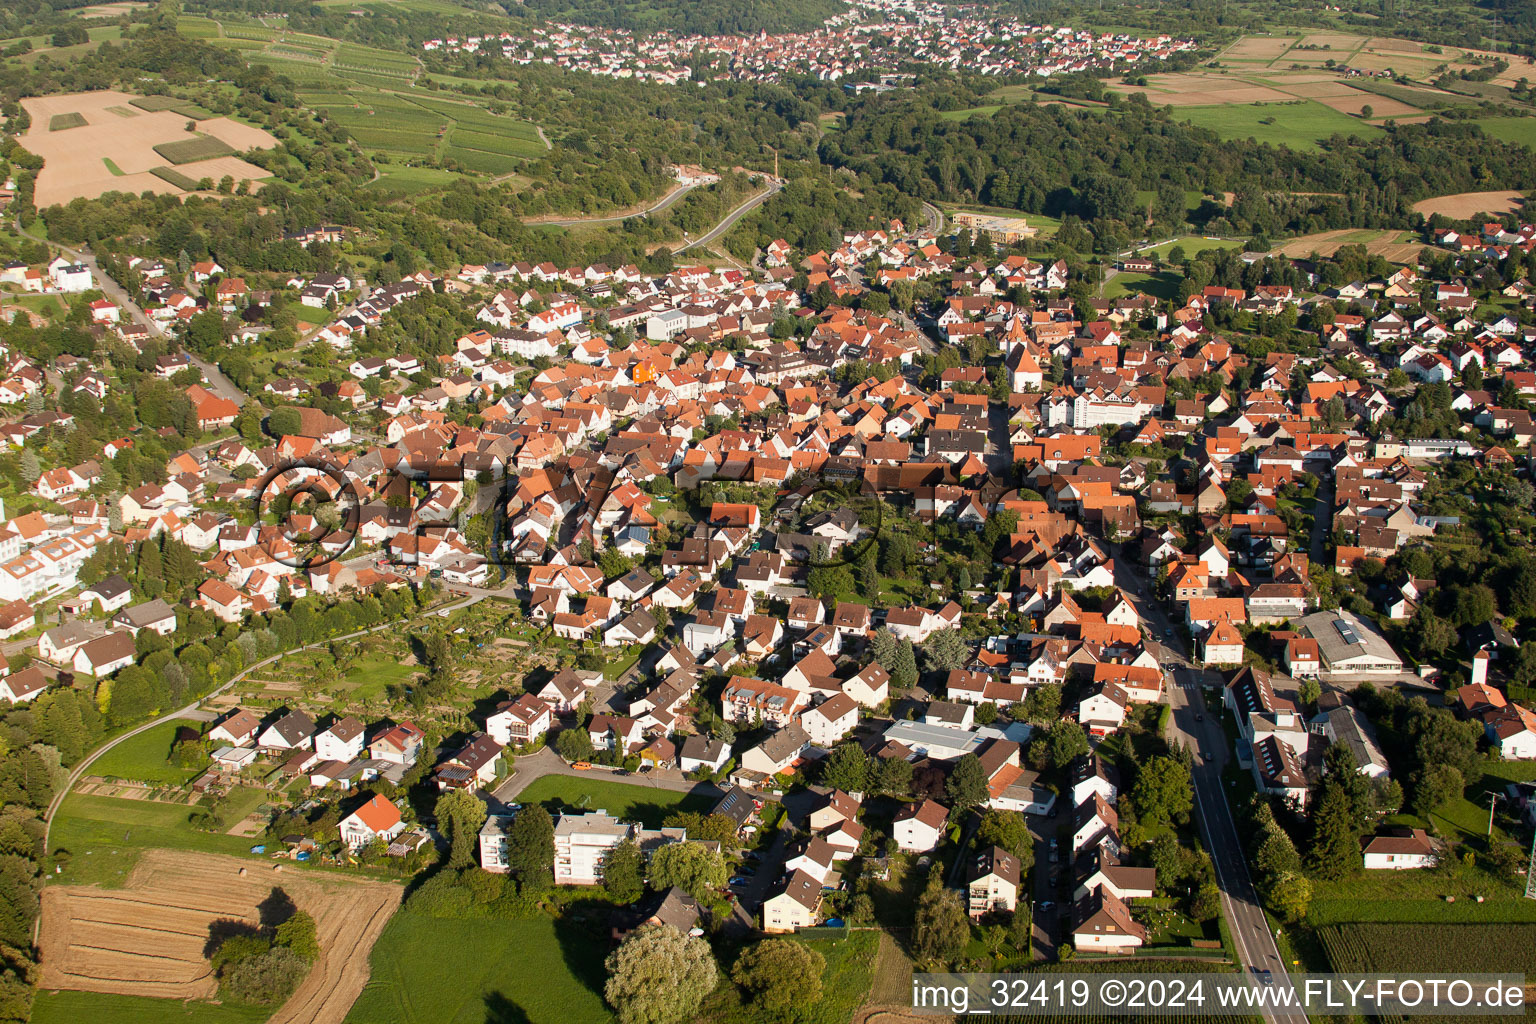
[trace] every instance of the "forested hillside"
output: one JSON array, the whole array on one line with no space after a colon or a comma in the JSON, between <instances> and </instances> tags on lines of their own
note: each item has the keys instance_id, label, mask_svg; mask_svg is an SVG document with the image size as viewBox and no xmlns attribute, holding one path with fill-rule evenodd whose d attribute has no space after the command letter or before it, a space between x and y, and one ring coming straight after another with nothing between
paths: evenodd
<instances>
[{"instance_id":1,"label":"forested hillside","mask_svg":"<svg viewBox=\"0 0 1536 1024\"><path fill-rule=\"evenodd\" d=\"M707 4L694 0L634 0L627 2L604 0L506 0L504 5L511 14L527 13L584 24L642 32L663 30L703 34L729 34L799 32L817 28L828 18L844 11L845 5L837 0L711 0Z\"/></svg>"},{"instance_id":2,"label":"forested hillside","mask_svg":"<svg viewBox=\"0 0 1536 1024\"><path fill-rule=\"evenodd\" d=\"M1136 100L1101 109L1021 104L1003 107L992 116L949 121L921 103L874 100L850 110L846 130L825 136L818 152L825 163L848 168L925 199L980 202L1033 213L1135 225L1157 212L1139 192L1151 192L1182 209L1184 191L1238 194L1220 229L1237 233L1274 234L1404 222L1416 198L1487 188L1491 180L1519 190L1536 185L1536 171L1525 148L1484 138L1476 125L1447 122L1399 126L1369 141L1339 136L1314 153L1248 142L1233 144Z\"/></svg>"}]
</instances>

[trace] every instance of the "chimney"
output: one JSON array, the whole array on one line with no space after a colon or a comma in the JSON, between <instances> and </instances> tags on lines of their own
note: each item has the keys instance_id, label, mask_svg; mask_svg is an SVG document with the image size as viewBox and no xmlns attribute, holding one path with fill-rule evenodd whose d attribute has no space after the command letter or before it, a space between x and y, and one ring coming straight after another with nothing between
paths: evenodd
<instances>
[{"instance_id":1,"label":"chimney","mask_svg":"<svg viewBox=\"0 0 1536 1024\"><path fill-rule=\"evenodd\" d=\"M1473 654L1472 661L1472 667L1471 680L1472 684L1485 684L1487 680L1490 657L1487 651L1480 649Z\"/></svg>"}]
</instances>

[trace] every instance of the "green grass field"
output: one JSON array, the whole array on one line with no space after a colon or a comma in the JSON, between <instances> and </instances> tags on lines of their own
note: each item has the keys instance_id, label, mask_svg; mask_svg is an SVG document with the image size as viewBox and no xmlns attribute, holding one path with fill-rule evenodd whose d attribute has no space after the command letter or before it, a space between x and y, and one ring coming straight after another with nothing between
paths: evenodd
<instances>
[{"instance_id":1,"label":"green grass field","mask_svg":"<svg viewBox=\"0 0 1536 1024\"><path fill-rule=\"evenodd\" d=\"M409 194L445 185L460 179L456 173L435 168L395 167L386 164L379 167L382 177L366 186L372 190L394 194Z\"/></svg>"},{"instance_id":2,"label":"green grass field","mask_svg":"<svg viewBox=\"0 0 1536 1024\"><path fill-rule=\"evenodd\" d=\"M49 122L49 131L58 131L83 126L88 123L82 114L76 112L69 112L53 115Z\"/></svg>"},{"instance_id":3,"label":"green grass field","mask_svg":"<svg viewBox=\"0 0 1536 1024\"><path fill-rule=\"evenodd\" d=\"M559 807L593 810L602 809L622 819L640 822L649 827L659 827L666 816L674 811L709 811L715 802L713 797L609 780L594 772L592 778L578 778L566 776L544 776L527 787L516 799L521 804L542 803L553 812Z\"/></svg>"},{"instance_id":4,"label":"green grass field","mask_svg":"<svg viewBox=\"0 0 1536 1024\"><path fill-rule=\"evenodd\" d=\"M104 754L90 767L89 774L148 783L154 785L181 785L195 777L200 772L181 769L168 760L175 735L179 728L199 729L200 723L184 720L167 720L140 734L123 741Z\"/></svg>"},{"instance_id":5,"label":"green grass field","mask_svg":"<svg viewBox=\"0 0 1536 1024\"><path fill-rule=\"evenodd\" d=\"M193 178L169 166L164 166L150 169L150 173L183 190L192 191L198 188L198 179Z\"/></svg>"},{"instance_id":6,"label":"green grass field","mask_svg":"<svg viewBox=\"0 0 1536 1024\"><path fill-rule=\"evenodd\" d=\"M1486 117L1476 121L1486 134L1494 138L1526 146L1527 148L1536 149L1536 117Z\"/></svg>"},{"instance_id":7,"label":"green grass field","mask_svg":"<svg viewBox=\"0 0 1536 1024\"><path fill-rule=\"evenodd\" d=\"M193 808L186 805L77 794L67 796L56 815L50 836L51 853L62 850L69 851L69 862L49 880L63 884L97 884L111 887L123 884L137 862L140 851L150 848L186 849L248 856L251 840L195 830L187 823Z\"/></svg>"},{"instance_id":8,"label":"green grass field","mask_svg":"<svg viewBox=\"0 0 1536 1024\"><path fill-rule=\"evenodd\" d=\"M109 158L103 157L102 160L105 167L113 176L124 176L124 172L120 169L116 163Z\"/></svg>"},{"instance_id":9,"label":"green grass field","mask_svg":"<svg viewBox=\"0 0 1536 1024\"><path fill-rule=\"evenodd\" d=\"M1153 254L1162 259L1166 259L1173 248L1182 247L1188 257L1193 257L1201 252L1212 250L1241 249L1244 244L1243 240L1214 239L1201 236L1187 235L1168 242L1142 250L1142 254Z\"/></svg>"},{"instance_id":10,"label":"green grass field","mask_svg":"<svg viewBox=\"0 0 1536 1024\"><path fill-rule=\"evenodd\" d=\"M372 951L370 980L346 1019L353 1024L494 1024L516 1021L528 1024L606 1024L611 1018L601 995L606 945L579 928L545 919L518 921L436 919L401 910L392 918Z\"/></svg>"},{"instance_id":11,"label":"green grass field","mask_svg":"<svg viewBox=\"0 0 1536 1024\"><path fill-rule=\"evenodd\" d=\"M1249 139L1299 149L1315 149L1320 141L1337 134L1368 137L1381 131L1376 126L1336 111L1320 103L1309 101L1300 103L1286 103L1184 107L1176 109L1174 117L1214 131L1224 139L1242 141Z\"/></svg>"},{"instance_id":12,"label":"green grass field","mask_svg":"<svg viewBox=\"0 0 1536 1024\"><path fill-rule=\"evenodd\" d=\"M939 114L941 119L952 121L963 121L977 115L989 118L1002 108L1001 104L995 105L986 105L970 108L944 111Z\"/></svg>"},{"instance_id":13,"label":"green grass field","mask_svg":"<svg viewBox=\"0 0 1536 1024\"><path fill-rule=\"evenodd\" d=\"M1103 286L1103 296L1108 299L1117 298L1124 295L1144 292L1160 298L1172 299L1176 297L1179 284L1182 279L1180 275L1167 272L1145 273L1135 272L1118 273Z\"/></svg>"},{"instance_id":14,"label":"green grass field","mask_svg":"<svg viewBox=\"0 0 1536 1024\"><path fill-rule=\"evenodd\" d=\"M209 159L221 156L234 155L237 151L219 139L209 136L200 136L195 138L160 144L153 147L154 151L172 164L181 165Z\"/></svg>"},{"instance_id":15,"label":"green grass field","mask_svg":"<svg viewBox=\"0 0 1536 1024\"><path fill-rule=\"evenodd\" d=\"M271 1007L224 1005L208 1002L161 999L69 991L42 992L37 993L30 1020L34 1024L78 1024L85 1021L109 1021L113 1024L260 1024L271 1016Z\"/></svg>"}]
</instances>

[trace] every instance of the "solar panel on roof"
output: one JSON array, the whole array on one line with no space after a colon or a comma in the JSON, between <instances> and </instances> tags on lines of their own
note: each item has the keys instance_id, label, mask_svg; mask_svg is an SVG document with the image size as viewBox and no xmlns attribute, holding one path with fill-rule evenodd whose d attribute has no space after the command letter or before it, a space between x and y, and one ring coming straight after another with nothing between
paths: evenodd
<instances>
[{"instance_id":1,"label":"solar panel on roof","mask_svg":"<svg viewBox=\"0 0 1536 1024\"><path fill-rule=\"evenodd\" d=\"M1349 622L1341 620L1336 620L1334 624L1344 642L1351 645L1364 643Z\"/></svg>"}]
</instances>

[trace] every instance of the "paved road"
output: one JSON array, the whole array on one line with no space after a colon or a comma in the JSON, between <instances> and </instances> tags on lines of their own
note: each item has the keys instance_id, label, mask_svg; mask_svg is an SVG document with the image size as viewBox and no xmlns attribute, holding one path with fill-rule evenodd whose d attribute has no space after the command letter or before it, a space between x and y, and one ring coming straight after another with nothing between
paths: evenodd
<instances>
[{"instance_id":1,"label":"paved road","mask_svg":"<svg viewBox=\"0 0 1536 1024\"><path fill-rule=\"evenodd\" d=\"M1318 485L1310 539L1310 559L1312 565L1328 565L1326 558L1326 545L1331 533L1331 523L1335 501L1335 492L1332 473Z\"/></svg>"},{"instance_id":2,"label":"paved road","mask_svg":"<svg viewBox=\"0 0 1536 1024\"><path fill-rule=\"evenodd\" d=\"M127 312L134 322L147 328L152 335L164 337L164 333L158 324L151 320L120 285L103 272L92 254L63 245L30 233L23 229L18 218L12 221L16 231L24 237L42 243L90 269L98 286L105 296Z\"/></svg>"},{"instance_id":3,"label":"paved road","mask_svg":"<svg viewBox=\"0 0 1536 1024\"><path fill-rule=\"evenodd\" d=\"M1182 639L1168 636L1173 624L1160 603L1152 597L1145 575L1126 557L1116 559L1116 583L1126 592L1144 622L1161 641L1150 646L1163 664L1173 668L1168 700L1174 710L1168 739L1189 748L1195 760L1192 771L1197 814L1205 846L1212 858L1223 907L1245 977L1252 979L1254 970L1271 970L1276 985L1284 985L1287 972L1261 907L1246 864L1246 854L1226 796L1221 774L1230 754L1218 714L1207 716L1198 684L1206 673L1193 665L1182 648ZM1283 1024L1307 1024L1305 1014L1270 1009L1265 1012L1266 1019Z\"/></svg>"},{"instance_id":4,"label":"paved road","mask_svg":"<svg viewBox=\"0 0 1536 1024\"><path fill-rule=\"evenodd\" d=\"M91 270L98 286L106 297L123 309L134 322L146 328L152 336L167 337L160 325L145 314L142 309L118 283L102 270L92 254L57 243L26 232L17 219L14 223L17 232L30 239L41 242L86 266ZM200 369L212 392L242 407L248 398L214 365L190 353L191 362Z\"/></svg>"},{"instance_id":5,"label":"paved road","mask_svg":"<svg viewBox=\"0 0 1536 1024\"><path fill-rule=\"evenodd\" d=\"M275 655L249 666L225 683L209 693L174 711L163 714L108 740L81 760L72 770L65 784L59 788L44 814L45 825L44 850L48 849L48 842L52 819L65 798L79 779L101 756L121 743L161 724L168 719L204 720L201 704L224 693L251 673L292 654L315 649L387 629L397 628L411 619L403 619L339 636ZM411 618L419 618L469 607L500 592L485 590L471 590L466 599L434 608Z\"/></svg>"},{"instance_id":6,"label":"paved road","mask_svg":"<svg viewBox=\"0 0 1536 1024\"><path fill-rule=\"evenodd\" d=\"M782 185L777 182L772 182L767 190L747 200L730 213L711 231L697 239L689 242L674 251L680 253L696 247L706 247L730 230L741 218L781 190Z\"/></svg>"},{"instance_id":7,"label":"paved road","mask_svg":"<svg viewBox=\"0 0 1536 1024\"><path fill-rule=\"evenodd\" d=\"M697 185L680 185L674 188L653 205L643 210L628 214L582 218L574 218L555 220L536 220L528 222L535 225L566 227L620 222L637 217L643 217L665 210L677 202Z\"/></svg>"},{"instance_id":8,"label":"paved road","mask_svg":"<svg viewBox=\"0 0 1536 1024\"><path fill-rule=\"evenodd\" d=\"M936 206L923 200L921 205L928 222L928 233L936 237L943 233L945 222L944 213Z\"/></svg>"}]
</instances>

